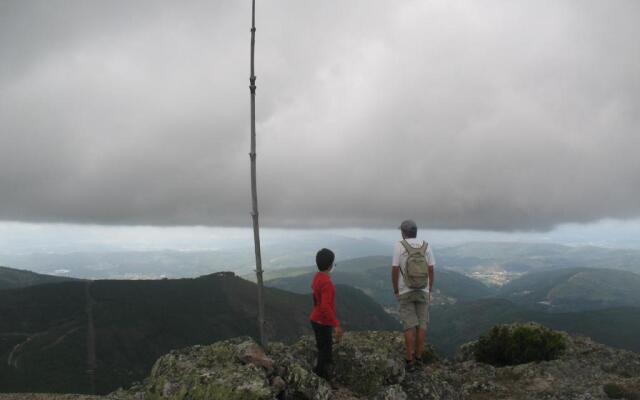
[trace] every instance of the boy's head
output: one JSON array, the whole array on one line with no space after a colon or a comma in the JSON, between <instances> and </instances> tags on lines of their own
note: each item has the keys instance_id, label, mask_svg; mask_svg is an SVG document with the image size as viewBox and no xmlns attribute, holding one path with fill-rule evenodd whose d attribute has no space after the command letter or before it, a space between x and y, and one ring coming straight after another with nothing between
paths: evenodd
<instances>
[{"instance_id":1,"label":"boy's head","mask_svg":"<svg viewBox=\"0 0 640 400\"><path fill-rule=\"evenodd\" d=\"M316 264L319 271L329 271L332 267L335 259L335 255L330 249L323 248L317 252L316 257Z\"/></svg>"},{"instance_id":2,"label":"boy's head","mask_svg":"<svg viewBox=\"0 0 640 400\"><path fill-rule=\"evenodd\" d=\"M417 234L417 224L412 220L406 220L401 223L401 224L399 228L401 232L403 239L416 238Z\"/></svg>"}]
</instances>

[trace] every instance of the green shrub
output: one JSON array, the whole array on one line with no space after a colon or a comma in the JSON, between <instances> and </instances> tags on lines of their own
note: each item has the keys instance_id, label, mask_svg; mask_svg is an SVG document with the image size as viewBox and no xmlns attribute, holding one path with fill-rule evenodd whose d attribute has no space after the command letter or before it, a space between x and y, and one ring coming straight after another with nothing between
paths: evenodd
<instances>
[{"instance_id":1,"label":"green shrub","mask_svg":"<svg viewBox=\"0 0 640 400\"><path fill-rule=\"evenodd\" d=\"M544 327L533 325L499 325L494 327L486 334L480 337L474 352L476 361L490 364L496 366L516 365L531 362L554 360L566 347L565 339L560 333L554 332Z\"/></svg>"},{"instance_id":2,"label":"green shrub","mask_svg":"<svg viewBox=\"0 0 640 400\"><path fill-rule=\"evenodd\" d=\"M608 383L603 386L603 389L606 395L611 399L621 399L625 397L624 394L624 389L618 385L613 383Z\"/></svg>"},{"instance_id":3,"label":"green shrub","mask_svg":"<svg viewBox=\"0 0 640 400\"><path fill-rule=\"evenodd\" d=\"M615 383L608 383L603 386L603 390L609 399L619 399L636 400L640 398L639 394L637 392L621 386Z\"/></svg>"}]
</instances>

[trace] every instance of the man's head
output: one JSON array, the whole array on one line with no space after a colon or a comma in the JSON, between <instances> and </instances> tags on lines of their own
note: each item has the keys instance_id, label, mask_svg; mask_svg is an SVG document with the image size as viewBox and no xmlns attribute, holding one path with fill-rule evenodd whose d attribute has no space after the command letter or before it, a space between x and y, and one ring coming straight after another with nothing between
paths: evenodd
<instances>
[{"instance_id":1,"label":"man's head","mask_svg":"<svg viewBox=\"0 0 640 400\"><path fill-rule=\"evenodd\" d=\"M335 254L330 249L323 248L317 252L316 257L316 264L319 271L330 271L333 265L335 258Z\"/></svg>"},{"instance_id":2,"label":"man's head","mask_svg":"<svg viewBox=\"0 0 640 400\"><path fill-rule=\"evenodd\" d=\"M417 227L416 223L412 220L404 220L401 224L399 228L404 239L415 238L416 238L417 234Z\"/></svg>"}]
</instances>

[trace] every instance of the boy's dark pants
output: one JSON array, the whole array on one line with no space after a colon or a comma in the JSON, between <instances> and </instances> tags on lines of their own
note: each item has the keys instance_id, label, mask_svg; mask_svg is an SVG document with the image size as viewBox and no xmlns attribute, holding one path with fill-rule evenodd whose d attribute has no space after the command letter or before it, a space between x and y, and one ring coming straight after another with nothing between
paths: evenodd
<instances>
[{"instance_id":1,"label":"boy's dark pants","mask_svg":"<svg viewBox=\"0 0 640 400\"><path fill-rule=\"evenodd\" d=\"M317 348L318 351L317 364L314 371L317 375L326 379L331 379L332 351L332 339L333 327L331 326L318 324L312 321L311 322L315 335Z\"/></svg>"}]
</instances>

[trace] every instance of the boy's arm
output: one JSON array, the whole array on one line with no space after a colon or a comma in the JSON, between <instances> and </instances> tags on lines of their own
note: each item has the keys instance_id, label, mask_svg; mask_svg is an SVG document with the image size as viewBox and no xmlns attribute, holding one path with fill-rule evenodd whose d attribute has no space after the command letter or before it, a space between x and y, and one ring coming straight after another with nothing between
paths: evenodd
<instances>
[{"instance_id":1,"label":"boy's arm","mask_svg":"<svg viewBox=\"0 0 640 400\"><path fill-rule=\"evenodd\" d=\"M321 312L327 317L330 322L330 325L334 326L335 330L335 338L337 344L341 341L343 335L343 331L340 325L334 310L335 310L335 288L332 283L326 283L322 288L322 293Z\"/></svg>"}]
</instances>

